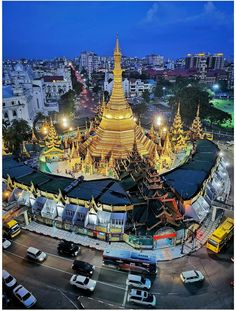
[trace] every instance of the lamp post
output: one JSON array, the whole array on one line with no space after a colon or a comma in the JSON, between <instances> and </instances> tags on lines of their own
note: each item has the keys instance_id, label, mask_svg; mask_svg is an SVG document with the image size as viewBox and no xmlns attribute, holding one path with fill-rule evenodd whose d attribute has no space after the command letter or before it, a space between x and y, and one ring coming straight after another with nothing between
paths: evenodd
<instances>
[{"instance_id":1,"label":"lamp post","mask_svg":"<svg viewBox=\"0 0 236 311\"><path fill-rule=\"evenodd\" d=\"M163 92L163 96L165 99L165 93L166 87L164 87L162 88Z\"/></svg>"}]
</instances>

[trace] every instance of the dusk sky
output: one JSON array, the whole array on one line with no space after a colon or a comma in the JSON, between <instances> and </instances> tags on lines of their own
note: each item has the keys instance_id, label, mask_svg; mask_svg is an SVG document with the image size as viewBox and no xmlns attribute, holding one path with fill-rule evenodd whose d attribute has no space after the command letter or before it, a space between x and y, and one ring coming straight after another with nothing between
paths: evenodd
<instances>
[{"instance_id":1,"label":"dusk sky","mask_svg":"<svg viewBox=\"0 0 236 311\"><path fill-rule=\"evenodd\" d=\"M143 57L148 54L154 53L173 58L184 57L187 53L208 52L212 53L223 52L226 57L233 57L233 2L127 2L30 2L3 2L3 58L49 58L64 56L71 58L78 56L81 51L88 50L104 56L112 55L114 47L116 33L119 32L120 44L123 55Z\"/></svg>"}]
</instances>

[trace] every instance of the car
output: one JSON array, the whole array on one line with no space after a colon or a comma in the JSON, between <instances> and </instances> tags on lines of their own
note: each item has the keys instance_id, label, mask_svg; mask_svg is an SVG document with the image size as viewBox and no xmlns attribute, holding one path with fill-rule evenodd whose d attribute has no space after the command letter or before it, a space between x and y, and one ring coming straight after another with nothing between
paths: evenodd
<instances>
[{"instance_id":1,"label":"car","mask_svg":"<svg viewBox=\"0 0 236 311\"><path fill-rule=\"evenodd\" d=\"M129 293L128 294L128 301L131 302L142 305L149 306L150 306L154 307L156 304L156 299L155 295L151 294L146 291L135 289L131 289Z\"/></svg>"},{"instance_id":2,"label":"car","mask_svg":"<svg viewBox=\"0 0 236 311\"><path fill-rule=\"evenodd\" d=\"M11 246L12 243L7 239L6 238L2 238L2 246L4 250Z\"/></svg>"},{"instance_id":3,"label":"car","mask_svg":"<svg viewBox=\"0 0 236 311\"><path fill-rule=\"evenodd\" d=\"M140 275L129 274L127 279L126 281L126 285L131 285L138 288L147 289L147 290L151 288L151 281L147 278L144 277Z\"/></svg>"},{"instance_id":4,"label":"car","mask_svg":"<svg viewBox=\"0 0 236 311\"><path fill-rule=\"evenodd\" d=\"M3 284L8 288L12 288L17 284L17 280L7 271L6 270L2 270L2 276Z\"/></svg>"},{"instance_id":5,"label":"car","mask_svg":"<svg viewBox=\"0 0 236 311\"><path fill-rule=\"evenodd\" d=\"M202 281L204 280L204 275L199 271L193 270L189 270L191 271L186 271L181 273L180 275L181 281L182 279L183 283L192 283Z\"/></svg>"},{"instance_id":6,"label":"car","mask_svg":"<svg viewBox=\"0 0 236 311\"><path fill-rule=\"evenodd\" d=\"M95 269L95 266L92 265L86 262L77 260L74 260L73 264L72 265L72 269L79 273L80 274L88 276L91 276L93 273Z\"/></svg>"},{"instance_id":7,"label":"car","mask_svg":"<svg viewBox=\"0 0 236 311\"><path fill-rule=\"evenodd\" d=\"M29 258L39 262L43 262L46 258L47 257L46 253L34 247L29 247L27 250L27 255Z\"/></svg>"},{"instance_id":8,"label":"car","mask_svg":"<svg viewBox=\"0 0 236 311\"><path fill-rule=\"evenodd\" d=\"M5 292L2 292L2 305L3 307L7 307L10 301L10 300Z\"/></svg>"},{"instance_id":9,"label":"car","mask_svg":"<svg viewBox=\"0 0 236 311\"><path fill-rule=\"evenodd\" d=\"M31 292L29 292L26 288L21 285L18 285L13 291L14 296L27 308L29 308L33 306L37 301L37 299L33 296Z\"/></svg>"},{"instance_id":10,"label":"car","mask_svg":"<svg viewBox=\"0 0 236 311\"><path fill-rule=\"evenodd\" d=\"M70 280L70 284L82 289L88 290L92 292L93 291L94 291L96 285L96 281L91 279L88 277L80 275L73 275Z\"/></svg>"},{"instance_id":11,"label":"car","mask_svg":"<svg viewBox=\"0 0 236 311\"><path fill-rule=\"evenodd\" d=\"M58 253L63 254L74 256L76 256L78 255L80 251L80 247L74 243L72 242L62 240L62 241L59 242L58 247L57 246Z\"/></svg>"}]
</instances>

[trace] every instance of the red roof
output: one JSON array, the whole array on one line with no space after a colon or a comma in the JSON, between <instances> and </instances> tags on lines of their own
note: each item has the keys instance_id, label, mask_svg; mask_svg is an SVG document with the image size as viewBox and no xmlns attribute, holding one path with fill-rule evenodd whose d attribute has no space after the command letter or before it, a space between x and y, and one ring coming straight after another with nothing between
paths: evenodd
<instances>
[{"instance_id":1,"label":"red roof","mask_svg":"<svg viewBox=\"0 0 236 311\"><path fill-rule=\"evenodd\" d=\"M51 82L60 81L64 81L64 80L63 76L44 76L43 78L45 83L46 82Z\"/></svg>"}]
</instances>

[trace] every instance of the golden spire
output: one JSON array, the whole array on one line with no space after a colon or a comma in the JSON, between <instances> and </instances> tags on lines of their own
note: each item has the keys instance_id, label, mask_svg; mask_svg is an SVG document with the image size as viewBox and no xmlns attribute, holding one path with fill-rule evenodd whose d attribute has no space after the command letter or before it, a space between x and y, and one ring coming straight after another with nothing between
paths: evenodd
<instances>
[{"instance_id":1,"label":"golden spire","mask_svg":"<svg viewBox=\"0 0 236 311\"><path fill-rule=\"evenodd\" d=\"M178 102L177 111L177 115L180 115L180 102Z\"/></svg>"},{"instance_id":2,"label":"golden spire","mask_svg":"<svg viewBox=\"0 0 236 311\"><path fill-rule=\"evenodd\" d=\"M114 55L121 55L121 51L119 46L119 42L118 33L116 35L116 43L114 53Z\"/></svg>"},{"instance_id":3,"label":"golden spire","mask_svg":"<svg viewBox=\"0 0 236 311\"><path fill-rule=\"evenodd\" d=\"M36 134L35 136L34 129L32 127L32 136L31 140L33 141L37 141Z\"/></svg>"},{"instance_id":4,"label":"golden spire","mask_svg":"<svg viewBox=\"0 0 236 311\"><path fill-rule=\"evenodd\" d=\"M81 134L80 129L78 124L77 130L76 139L79 141L81 141Z\"/></svg>"},{"instance_id":5,"label":"golden spire","mask_svg":"<svg viewBox=\"0 0 236 311\"><path fill-rule=\"evenodd\" d=\"M197 109L197 113L196 117L199 117L200 108L200 104L199 102Z\"/></svg>"}]
</instances>

